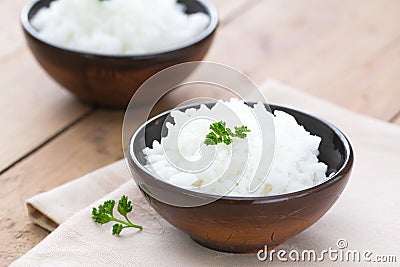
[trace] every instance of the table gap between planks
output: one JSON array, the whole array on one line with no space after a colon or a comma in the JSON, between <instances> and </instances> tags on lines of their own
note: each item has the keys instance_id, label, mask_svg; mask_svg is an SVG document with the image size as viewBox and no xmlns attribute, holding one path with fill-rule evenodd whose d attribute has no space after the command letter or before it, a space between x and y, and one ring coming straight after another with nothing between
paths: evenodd
<instances>
[{"instance_id":1,"label":"table gap between planks","mask_svg":"<svg viewBox=\"0 0 400 267\"><path fill-rule=\"evenodd\" d=\"M244 72L258 83L268 78L274 78L299 88L309 93L354 111L400 125L400 1L394 0L325 0L238 0L213 0L221 17L221 23L213 45L205 59L230 65ZM116 160L122 158L121 141L121 126L124 112L98 109L82 104L48 77L34 60L25 43L19 23L19 13L26 0L4 1L0 16L1 67L0 78L1 93L0 100L1 144L0 165L0 266L9 264L42 240L49 233L28 221L24 204L28 197L48 190Z\"/></svg>"}]
</instances>

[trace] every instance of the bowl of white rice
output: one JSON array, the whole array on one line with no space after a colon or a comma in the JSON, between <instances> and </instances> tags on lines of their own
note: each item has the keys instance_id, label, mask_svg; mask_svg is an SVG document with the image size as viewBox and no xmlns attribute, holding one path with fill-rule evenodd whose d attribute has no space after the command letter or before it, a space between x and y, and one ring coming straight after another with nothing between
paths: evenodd
<instances>
[{"instance_id":1,"label":"bowl of white rice","mask_svg":"<svg viewBox=\"0 0 400 267\"><path fill-rule=\"evenodd\" d=\"M347 184L353 164L353 153L351 145L345 135L331 123L310 114L283 106L258 103L247 103L233 99L228 102L220 102L186 106L165 112L151 119L136 130L131 139L127 161L135 181L150 204L161 216L171 224L190 235L193 240L209 248L220 251L236 253L255 253L266 245L270 247L279 245L318 221L332 206L337 200ZM215 144L215 154L211 164L196 173L181 169L179 164L175 165L168 156L172 153L180 153L186 158L194 161L198 155L202 142L211 128L212 122L205 120L190 120L200 114L216 113L221 103L235 111L240 119L250 130L244 139L234 138L232 142ZM249 116L253 111L264 112L270 116L274 126L271 130L275 133L274 158L272 162L254 160L261 147L261 138L256 125ZM248 186L258 167L270 169L268 174L257 189L251 191ZM174 132L179 129L179 139L174 146L168 146L169 138L175 138ZM240 158L247 159L247 164L244 171ZM241 150L240 142L247 142L247 148ZM234 154L239 154L239 160L228 157ZM228 171L223 168L229 165ZM213 186L201 187L206 184ZM220 120L224 120L223 113Z\"/></svg>"},{"instance_id":2,"label":"bowl of white rice","mask_svg":"<svg viewBox=\"0 0 400 267\"><path fill-rule=\"evenodd\" d=\"M116 108L125 108L137 88L148 78L162 69L179 63L202 60L211 44L218 25L218 16L213 5L203 0L87 0L33 0L24 7L21 13L21 22L28 45L38 62L53 79L77 96L81 101L103 107Z\"/></svg>"}]
</instances>

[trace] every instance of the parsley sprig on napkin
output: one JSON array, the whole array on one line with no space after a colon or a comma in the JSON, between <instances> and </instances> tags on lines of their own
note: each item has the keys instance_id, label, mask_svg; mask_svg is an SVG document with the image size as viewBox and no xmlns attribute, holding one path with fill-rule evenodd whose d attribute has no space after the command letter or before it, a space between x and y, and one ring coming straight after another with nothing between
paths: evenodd
<instances>
[{"instance_id":1,"label":"parsley sprig on napkin","mask_svg":"<svg viewBox=\"0 0 400 267\"><path fill-rule=\"evenodd\" d=\"M116 222L112 228L112 235L119 235L123 229L132 227L134 228L143 229L143 227L132 223L126 215L131 212L132 208L131 201L129 201L127 196L123 195L119 201L117 209L120 215L122 215L126 221L118 219L114 217L113 212L115 204L115 200L107 200L101 205L97 208L92 208L92 219L96 222L100 224L105 224L112 221Z\"/></svg>"}]
</instances>

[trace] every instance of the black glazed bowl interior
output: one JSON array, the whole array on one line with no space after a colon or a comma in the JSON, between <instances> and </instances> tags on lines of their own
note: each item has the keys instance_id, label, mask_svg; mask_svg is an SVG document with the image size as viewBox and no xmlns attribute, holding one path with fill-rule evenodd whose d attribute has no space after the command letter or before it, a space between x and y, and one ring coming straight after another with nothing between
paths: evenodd
<instances>
[{"instance_id":1,"label":"black glazed bowl interior","mask_svg":"<svg viewBox=\"0 0 400 267\"><path fill-rule=\"evenodd\" d=\"M338 199L348 181L353 163L353 153L350 143L343 133L329 122L298 110L276 105L269 105L272 111L277 110L282 110L294 116L299 124L303 125L306 130L321 137L322 141L319 148L320 154L318 159L328 165L328 174L334 173L329 180L316 186L300 191L280 195L261 197L234 197L224 196L206 205L195 207L180 207L170 204L169 199L179 198L189 203L212 196L183 189L159 180L148 170L144 167L146 160L142 149L152 145L153 140L160 140L162 133L162 126L165 119L170 117L168 111L157 116L148 121L138 129L131 139L130 152L127 160L129 166L140 189L152 207L165 219L171 224L187 233L197 242L209 248L221 251L239 253L255 252L267 245L271 247L280 244L309 227L322 217ZM198 108L198 105L188 106ZM159 197L162 193L162 202Z\"/></svg>"},{"instance_id":2,"label":"black glazed bowl interior","mask_svg":"<svg viewBox=\"0 0 400 267\"><path fill-rule=\"evenodd\" d=\"M21 23L29 48L36 59L43 68L54 80L77 96L81 101L103 107L114 108L125 108L136 90L147 79L161 70L179 63L202 60L211 46L218 24L218 15L213 5L204 0L183 0L177 1L184 5L188 14L199 12L207 14L210 18L210 23L199 35L175 47L159 52L137 55L106 55L67 49L43 39L35 28L31 25L30 21L41 8L48 7L50 2L56 0L33 0L24 7L21 13Z\"/></svg>"}]
</instances>

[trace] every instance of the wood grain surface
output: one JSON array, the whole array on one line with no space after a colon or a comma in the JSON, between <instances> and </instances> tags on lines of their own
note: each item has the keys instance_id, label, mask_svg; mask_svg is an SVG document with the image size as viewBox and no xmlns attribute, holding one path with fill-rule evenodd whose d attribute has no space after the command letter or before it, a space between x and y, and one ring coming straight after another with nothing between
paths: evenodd
<instances>
[{"instance_id":1,"label":"wood grain surface","mask_svg":"<svg viewBox=\"0 0 400 267\"><path fill-rule=\"evenodd\" d=\"M400 125L400 1L394 0L297 0L213 0L221 17L221 24L212 47L206 59L231 65L243 71L258 83L268 78L277 79L324 99L357 112ZM24 41L19 23L19 13L26 0L4 1L0 12L0 67L0 122L2 126L0 133L0 220L0 266L7 265L25 253L44 238L49 233L29 222L24 203L26 199L36 194L50 189L121 158L121 131L123 112L96 109L82 104L48 77L34 60Z\"/></svg>"}]
</instances>

